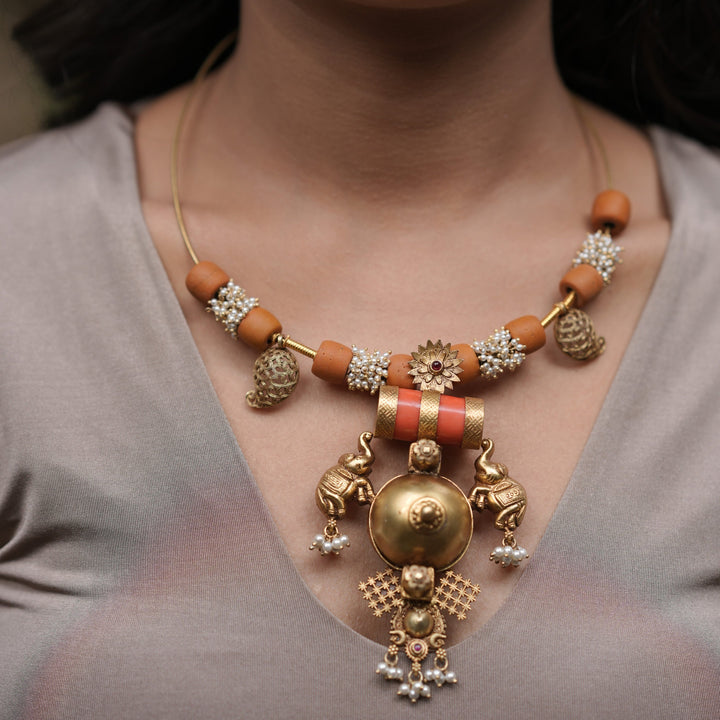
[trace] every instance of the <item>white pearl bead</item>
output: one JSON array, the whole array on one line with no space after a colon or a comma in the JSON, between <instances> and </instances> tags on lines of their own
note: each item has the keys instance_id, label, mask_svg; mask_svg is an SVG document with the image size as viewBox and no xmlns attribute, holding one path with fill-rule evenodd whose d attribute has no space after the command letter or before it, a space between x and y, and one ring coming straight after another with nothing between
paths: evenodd
<instances>
[{"instance_id":1,"label":"white pearl bead","mask_svg":"<svg viewBox=\"0 0 720 720\"><path fill-rule=\"evenodd\" d=\"M453 671L448 671L445 675L445 681L449 683L456 683L457 681L457 676L455 672Z\"/></svg>"}]
</instances>

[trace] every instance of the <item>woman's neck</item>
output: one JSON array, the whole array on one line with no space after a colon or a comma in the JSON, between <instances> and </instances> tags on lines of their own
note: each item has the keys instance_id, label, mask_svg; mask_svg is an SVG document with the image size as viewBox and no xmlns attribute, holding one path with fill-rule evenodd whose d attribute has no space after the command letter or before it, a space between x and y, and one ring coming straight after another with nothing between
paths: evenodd
<instances>
[{"instance_id":1,"label":"woman's neck","mask_svg":"<svg viewBox=\"0 0 720 720\"><path fill-rule=\"evenodd\" d=\"M466 203L477 209L479 198L490 199L501 189L541 191L552 182L557 192L559 167L570 191L582 172L586 194L591 181L582 133L571 101L560 80L553 60L548 2L495 3L479 0L426 9L391 9L341 0L242 0L242 32L237 51L216 78L195 118L204 130L193 137L201 153L213 153L216 178L225 175L229 184L213 183L212 196L221 203L224 187L230 187L233 173L253 171L265 178L296 178L307 195L342 197L344 201L402 210L438 205L457 211Z\"/></svg>"}]
</instances>

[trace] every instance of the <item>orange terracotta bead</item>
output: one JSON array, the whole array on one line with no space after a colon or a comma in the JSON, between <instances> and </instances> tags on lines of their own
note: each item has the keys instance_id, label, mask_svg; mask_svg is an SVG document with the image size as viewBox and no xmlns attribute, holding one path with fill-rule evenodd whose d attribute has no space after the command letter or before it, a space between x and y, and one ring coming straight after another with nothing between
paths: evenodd
<instances>
[{"instance_id":1,"label":"orange terracotta bead","mask_svg":"<svg viewBox=\"0 0 720 720\"><path fill-rule=\"evenodd\" d=\"M630 201L624 193L616 190L605 190L597 195L594 201L591 216L591 223L593 230L597 231L609 226L612 233L616 235L623 231L629 222L631 209Z\"/></svg>"},{"instance_id":2,"label":"orange terracotta bead","mask_svg":"<svg viewBox=\"0 0 720 720\"><path fill-rule=\"evenodd\" d=\"M457 351L457 358L463 360L459 368L463 371L458 374L461 383L467 382L477 377L480 373L480 368L477 355L471 346L467 344L457 344L451 346L451 349Z\"/></svg>"},{"instance_id":3,"label":"orange terracotta bead","mask_svg":"<svg viewBox=\"0 0 720 720\"><path fill-rule=\"evenodd\" d=\"M201 302L206 304L215 297L218 290L229 282L230 278L220 267L213 263L208 261L202 261L194 266L187 275L186 280L186 287L193 296Z\"/></svg>"},{"instance_id":4,"label":"orange terracotta bead","mask_svg":"<svg viewBox=\"0 0 720 720\"><path fill-rule=\"evenodd\" d=\"M311 371L316 376L328 382L338 384L342 384L345 380L346 373L353 356L352 349L342 344L333 341L325 340L321 344L314 358Z\"/></svg>"},{"instance_id":5,"label":"orange terracotta bead","mask_svg":"<svg viewBox=\"0 0 720 720\"><path fill-rule=\"evenodd\" d=\"M271 344L273 335L281 332L282 328L281 324L277 318L271 313L262 307L254 307L240 323L237 330L237 334L239 338L252 347L260 351L264 350Z\"/></svg>"},{"instance_id":6,"label":"orange terracotta bead","mask_svg":"<svg viewBox=\"0 0 720 720\"><path fill-rule=\"evenodd\" d=\"M604 288L604 283L602 278L595 268L590 265L585 264L581 264L574 267L565 274L560 283L559 287L561 294L565 295L573 289L576 294L576 306L581 307L594 298Z\"/></svg>"},{"instance_id":7,"label":"orange terracotta bead","mask_svg":"<svg viewBox=\"0 0 720 720\"><path fill-rule=\"evenodd\" d=\"M527 315L515 319L505 324L505 327L516 340L526 347L524 353L529 354L538 350L544 346L546 342L545 330L537 316Z\"/></svg>"},{"instance_id":8,"label":"orange terracotta bead","mask_svg":"<svg viewBox=\"0 0 720 720\"><path fill-rule=\"evenodd\" d=\"M407 373L411 369L409 364L412 359L412 355L400 354L390 356L388 367L387 384L404 388L411 388L414 386L413 377Z\"/></svg>"}]
</instances>

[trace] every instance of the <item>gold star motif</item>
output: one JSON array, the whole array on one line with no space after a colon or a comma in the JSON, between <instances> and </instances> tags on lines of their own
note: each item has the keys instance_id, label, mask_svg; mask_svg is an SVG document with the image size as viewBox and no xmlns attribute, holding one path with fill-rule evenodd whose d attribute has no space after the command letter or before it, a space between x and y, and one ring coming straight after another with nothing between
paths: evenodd
<instances>
[{"instance_id":1,"label":"gold star motif","mask_svg":"<svg viewBox=\"0 0 720 720\"><path fill-rule=\"evenodd\" d=\"M379 617L388 612L402 603L400 596L399 578L390 568L384 571L378 572L374 577L369 577L366 581L359 583L358 588L367 602L375 617Z\"/></svg>"},{"instance_id":2,"label":"gold star motif","mask_svg":"<svg viewBox=\"0 0 720 720\"><path fill-rule=\"evenodd\" d=\"M472 603L480 592L480 587L453 571L449 570L443 576L437 589L434 602L441 608L445 610L451 615L455 615L459 621L465 619Z\"/></svg>"}]
</instances>

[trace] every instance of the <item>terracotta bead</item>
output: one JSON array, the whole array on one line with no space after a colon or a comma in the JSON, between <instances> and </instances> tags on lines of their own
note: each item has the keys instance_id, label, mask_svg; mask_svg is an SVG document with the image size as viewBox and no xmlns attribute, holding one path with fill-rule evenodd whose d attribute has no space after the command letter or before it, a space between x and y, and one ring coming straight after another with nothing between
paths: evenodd
<instances>
[{"instance_id":1,"label":"terracotta bead","mask_svg":"<svg viewBox=\"0 0 720 720\"><path fill-rule=\"evenodd\" d=\"M388 368L387 384L409 389L414 387L413 378L407 372L411 369L409 364L412 359L412 355L400 354L390 356Z\"/></svg>"},{"instance_id":2,"label":"terracotta bead","mask_svg":"<svg viewBox=\"0 0 720 720\"><path fill-rule=\"evenodd\" d=\"M237 334L239 338L252 347L260 351L267 349L271 342L274 334L281 332L282 328L281 324L277 318L271 313L262 307L254 307L240 323L237 330Z\"/></svg>"},{"instance_id":3,"label":"terracotta bead","mask_svg":"<svg viewBox=\"0 0 720 720\"><path fill-rule=\"evenodd\" d=\"M594 231L600 230L609 225L611 232L615 235L619 234L627 225L630 217L631 207L628 197L622 192L615 190L605 190L597 195L594 202L591 215L591 224Z\"/></svg>"},{"instance_id":4,"label":"terracotta bead","mask_svg":"<svg viewBox=\"0 0 720 720\"><path fill-rule=\"evenodd\" d=\"M515 339L525 346L524 353L529 354L538 350L544 346L546 342L545 330L538 317L531 315L527 315L515 319L505 324L505 327Z\"/></svg>"},{"instance_id":5,"label":"terracotta bead","mask_svg":"<svg viewBox=\"0 0 720 720\"><path fill-rule=\"evenodd\" d=\"M457 358L463 360L459 368L463 371L458 374L461 383L467 382L477 377L480 373L480 368L477 355L471 346L467 344L457 344L451 346L451 349L457 351Z\"/></svg>"},{"instance_id":6,"label":"terracotta bead","mask_svg":"<svg viewBox=\"0 0 720 720\"><path fill-rule=\"evenodd\" d=\"M345 380L346 373L353 356L352 349L342 344L329 340L325 340L321 344L314 358L311 371L316 376L328 382L338 384L342 384Z\"/></svg>"},{"instance_id":7,"label":"terracotta bead","mask_svg":"<svg viewBox=\"0 0 720 720\"><path fill-rule=\"evenodd\" d=\"M186 280L186 286L190 293L202 303L207 304L210 300L214 298L218 290L229 282L230 278L222 269L212 262L206 261L202 261L194 266L187 275Z\"/></svg>"},{"instance_id":8,"label":"terracotta bead","mask_svg":"<svg viewBox=\"0 0 720 720\"><path fill-rule=\"evenodd\" d=\"M565 274L560 283L559 290L564 295L571 291L569 290L574 290L576 294L576 306L581 307L594 298L604 288L604 283L602 277L592 265L581 264L574 267Z\"/></svg>"}]
</instances>

